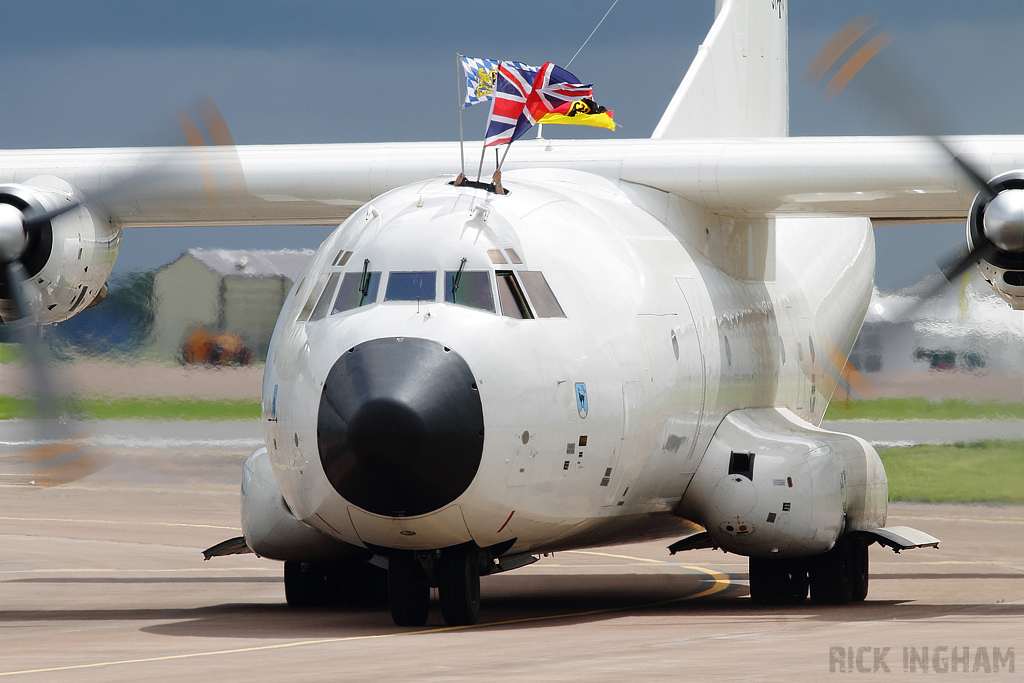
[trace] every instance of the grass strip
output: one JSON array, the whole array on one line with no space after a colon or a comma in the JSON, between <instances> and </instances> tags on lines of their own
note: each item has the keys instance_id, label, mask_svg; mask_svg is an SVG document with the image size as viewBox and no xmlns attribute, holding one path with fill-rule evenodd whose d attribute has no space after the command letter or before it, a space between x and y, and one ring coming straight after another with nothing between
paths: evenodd
<instances>
[{"instance_id":1,"label":"grass strip","mask_svg":"<svg viewBox=\"0 0 1024 683\"><path fill-rule=\"evenodd\" d=\"M109 420L138 419L168 421L207 421L261 419L261 403L256 399L222 399L214 400L185 397L136 397L115 399L102 397L83 398L76 397L60 401L58 409L73 418L92 420ZM32 416L34 407L28 398L0 396L0 419L25 418Z\"/></svg>"},{"instance_id":2,"label":"grass strip","mask_svg":"<svg viewBox=\"0 0 1024 683\"><path fill-rule=\"evenodd\" d=\"M1007 441L985 440L973 442L942 445L922 445L904 448L885 449L878 451L888 475L890 500L942 503L987 503L1024 504L1024 441Z\"/></svg>"},{"instance_id":3,"label":"grass strip","mask_svg":"<svg viewBox=\"0 0 1024 683\"><path fill-rule=\"evenodd\" d=\"M834 401L829 404L824 420L857 419L880 420L900 420L921 419L930 420L987 419L993 420L1024 419L1024 403L991 401L976 402L960 399L950 399L935 401L924 398L881 398L869 400Z\"/></svg>"}]
</instances>

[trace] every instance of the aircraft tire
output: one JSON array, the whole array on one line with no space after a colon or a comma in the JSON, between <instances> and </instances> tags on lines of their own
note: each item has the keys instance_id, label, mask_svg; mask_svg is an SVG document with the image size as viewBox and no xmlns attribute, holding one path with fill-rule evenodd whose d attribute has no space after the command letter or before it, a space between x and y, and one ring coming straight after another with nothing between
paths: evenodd
<instances>
[{"instance_id":1,"label":"aircraft tire","mask_svg":"<svg viewBox=\"0 0 1024 683\"><path fill-rule=\"evenodd\" d=\"M859 538L850 539L851 548L849 568L850 574L849 580L851 585L851 602L863 602L868 594L869 580L869 558L868 549L870 544Z\"/></svg>"},{"instance_id":2,"label":"aircraft tire","mask_svg":"<svg viewBox=\"0 0 1024 683\"><path fill-rule=\"evenodd\" d=\"M322 566L315 563L304 563L297 561L285 561L284 566L284 579L286 600L289 607L300 608L315 606L319 604L325 591L327 578Z\"/></svg>"},{"instance_id":3,"label":"aircraft tire","mask_svg":"<svg viewBox=\"0 0 1024 683\"><path fill-rule=\"evenodd\" d=\"M799 563L788 560L780 559L749 557L750 597L755 604L776 605L801 602L807 598L808 585L807 572Z\"/></svg>"},{"instance_id":4,"label":"aircraft tire","mask_svg":"<svg viewBox=\"0 0 1024 683\"><path fill-rule=\"evenodd\" d=\"M854 595L851 574L853 540L847 537L840 537L832 549L816 558L810 570L810 590L812 602L816 604L848 604Z\"/></svg>"},{"instance_id":5,"label":"aircraft tire","mask_svg":"<svg viewBox=\"0 0 1024 683\"><path fill-rule=\"evenodd\" d=\"M396 625L403 626L422 626L426 623L429 613L430 588L422 567L411 552L396 551L390 556L387 581L391 614Z\"/></svg>"},{"instance_id":6,"label":"aircraft tire","mask_svg":"<svg viewBox=\"0 0 1024 683\"><path fill-rule=\"evenodd\" d=\"M468 544L447 549L442 552L439 567L439 594L442 614L446 623L451 626L471 625L476 623L479 616L480 606L480 576L478 560L475 546Z\"/></svg>"}]
</instances>

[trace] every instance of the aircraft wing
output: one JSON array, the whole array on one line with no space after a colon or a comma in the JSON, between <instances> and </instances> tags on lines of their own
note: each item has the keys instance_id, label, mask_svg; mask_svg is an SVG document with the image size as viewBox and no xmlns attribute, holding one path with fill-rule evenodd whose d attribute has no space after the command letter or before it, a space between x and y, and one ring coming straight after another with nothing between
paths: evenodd
<instances>
[{"instance_id":1,"label":"aircraft wing","mask_svg":"<svg viewBox=\"0 0 1024 683\"><path fill-rule=\"evenodd\" d=\"M855 215L890 222L963 221L976 192L968 179L935 143L923 138L811 137L806 138L587 140L529 140L514 145L502 169L554 168L571 169L666 191L713 213L734 217L801 215ZM113 223L121 227L298 224L337 224L357 207L390 189L459 171L459 143L424 143L36 150L0 152L0 183L21 183L38 176L55 176L67 182L87 199L95 197ZM969 136L947 139L951 147L989 177L1024 166L1024 136Z\"/></svg>"}]
</instances>

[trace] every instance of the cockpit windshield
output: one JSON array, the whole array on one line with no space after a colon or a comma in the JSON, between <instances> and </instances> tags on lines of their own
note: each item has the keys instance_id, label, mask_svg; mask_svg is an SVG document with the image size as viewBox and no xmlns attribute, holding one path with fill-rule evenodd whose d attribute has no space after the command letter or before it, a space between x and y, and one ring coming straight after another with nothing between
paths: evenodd
<instances>
[{"instance_id":1,"label":"cockpit windshield","mask_svg":"<svg viewBox=\"0 0 1024 683\"><path fill-rule=\"evenodd\" d=\"M427 272L394 272L390 273L384 299L386 301L436 301L436 272L429 271Z\"/></svg>"},{"instance_id":2,"label":"cockpit windshield","mask_svg":"<svg viewBox=\"0 0 1024 683\"><path fill-rule=\"evenodd\" d=\"M331 313L332 315L376 302L379 287L381 272L370 272L364 273L350 272L345 274Z\"/></svg>"},{"instance_id":3,"label":"cockpit windshield","mask_svg":"<svg viewBox=\"0 0 1024 683\"><path fill-rule=\"evenodd\" d=\"M445 271L445 301L487 311L494 313L494 304L489 273L485 271Z\"/></svg>"}]
</instances>

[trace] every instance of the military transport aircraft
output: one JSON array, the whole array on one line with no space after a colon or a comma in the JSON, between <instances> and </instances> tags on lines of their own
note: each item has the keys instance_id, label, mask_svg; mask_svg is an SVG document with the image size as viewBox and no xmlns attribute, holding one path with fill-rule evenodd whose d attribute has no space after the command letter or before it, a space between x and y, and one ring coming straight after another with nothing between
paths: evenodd
<instances>
[{"instance_id":1,"label":"military transport aircraft","mask_svg":"<svg viewBox=\"0 0 1024 683\"><path fill-rule=\"evenodd\" d=\"M4 267L2 317L53 324L73 316L101 296L125 229L149 226L341 223L312 257L281 310L265 367L262 420L265 442L245 463L242 481L242 535L208 551L210 555L247 551L283 562L288 603L315 604L337 594L370 597L384 585L396 623L415 626L427 620L430 589L436 585L445 622L468 625L479 618L481 576L529 565L542 553L661 537L674 540L672 552L711 546L750 557L751 598L762 602L863 600L868 590L868 546L874 542L900 549L934 545L937 539L908 527L886 527L887 481L879 456L865 440L817 427L843 374L871 295L875 255L871 221L968 221L967 267L978 261L994 290L1017 309L1024 304L1024 171L1024 137L900 138L788 138L787 12L782 0L721 0L714 24L650 140L519 140L505 160L504 193L452 184L460 157L458 143L237 146L8 151L0 155L0 257ZM858 52L871 37L861 34L836 49L837 56Z\"/></svg>"}]
</instances>

